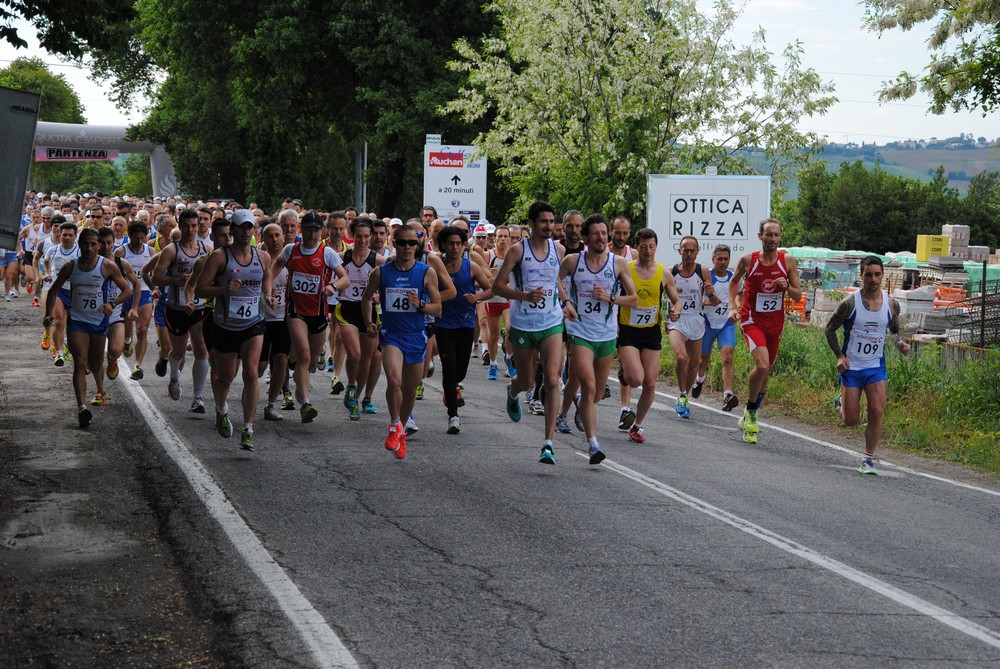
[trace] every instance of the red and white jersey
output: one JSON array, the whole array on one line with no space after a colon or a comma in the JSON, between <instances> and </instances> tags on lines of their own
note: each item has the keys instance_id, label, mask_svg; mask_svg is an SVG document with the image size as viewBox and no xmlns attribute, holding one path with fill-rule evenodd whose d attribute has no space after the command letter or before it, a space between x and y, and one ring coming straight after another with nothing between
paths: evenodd
<instances>
[{"instance_id":1,"label":"red and white jersey","mask_svg":"<svg viewBox=\"0 0 1000 669\"><path fill-rule=\"evenodd\" d=\"M786 265L784 252L779 251L775 262L768 266L761 262L760 251L754 251L751 255L750 267L745 278L744 300L741 311L741 324L754 323L765 329L781 330L784 323L784 291L777 288L773 283L779 278L788 279L789 275Z\"/></svg>"}]
</instances>

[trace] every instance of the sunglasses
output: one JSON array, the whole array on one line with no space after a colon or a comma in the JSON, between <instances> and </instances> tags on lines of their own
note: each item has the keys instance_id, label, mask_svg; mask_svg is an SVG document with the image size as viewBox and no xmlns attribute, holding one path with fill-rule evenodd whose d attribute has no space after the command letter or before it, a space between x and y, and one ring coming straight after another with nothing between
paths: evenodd
<instances>
[{"instance_id":1,"label":"sunglasses","mask_svg":"<svg viewBox=\"0 0 1000 669\"><path fill-rule=\"evenodd\" d=\"M416 247L421 243L417 240L395 240L394 245L398 247Z\"/></svg>"}]
</instances>

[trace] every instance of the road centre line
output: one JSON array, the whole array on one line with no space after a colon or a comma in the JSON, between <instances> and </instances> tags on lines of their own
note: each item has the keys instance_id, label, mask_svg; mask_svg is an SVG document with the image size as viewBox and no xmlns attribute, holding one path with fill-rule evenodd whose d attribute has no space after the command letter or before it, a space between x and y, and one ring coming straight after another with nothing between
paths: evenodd
<instances>
[{"instance_id":1,"label":"road centre line","mask_svg":"<svg viewBox=\"0 0 1000 669\"><path fill-rule=\"evenodd\" d=\"M142 415L166 453L178 466L209 513L219 524L247 565L269 592L309 650L318 667L334 669L357 669L359 666L341 640L267 551L233 506L228 501L224 492L204 466L191 451L138 383L124 383L124 387L128 390Z\"/></svg>"},{"instance_id":2,"label":"road centre line","mask_svg":"<svg viewBox=\"0 0 1000 669\"><path fill-rule=\"evenodd\" d=\"M606 458L601 466L650 489L665 497L731 526L749 535L762 540L792 555L796 556L866 588L918 613L928 616L940 623L1000 650L1000 634L992 630L920 598L890 584L719 508ZM582 458L590 457L586 452L573 451Z\"/></svg>"},{"instance_id":3,"label":"road centre line","mask_svg":"<svg viewBox=\"0 0 1000 669\"><path fill-rule=\"evenodd\" d=\"M879 461L880 465L911 475L998 497L1000 497L1000 490L994 490L924 472L889 462L880 458ZM861 457L861 452L803 434L792 430L768 423L760 422L760 426L828 448L854 456ZM738 414L724 412L717 408L689 400L690 404L697 407L720 415L738 419ZM656 390L656 395L676 401L678 397ZM618 384L617 379L609 378L609 382L613 381ZM641 387L632 390L639 390Z\"/></svg>"}]
</instances>

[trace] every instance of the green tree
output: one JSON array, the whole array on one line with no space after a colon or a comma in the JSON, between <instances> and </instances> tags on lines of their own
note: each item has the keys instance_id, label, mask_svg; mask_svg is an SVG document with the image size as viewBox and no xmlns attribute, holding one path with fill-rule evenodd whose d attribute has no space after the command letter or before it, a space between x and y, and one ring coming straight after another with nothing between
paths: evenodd
<instances>
[{"instance_id":1,"label":"green tree","mask_svg":"<svg viewBox=\"0 0 1000 669\"><path fill-rule=\"evenodd\" d=\"M120 189L123 193L139 195L149 195L153 193L151 170L149 156L145 154L133 153L125 156L122 162L122 167L124 173Z\"/></svg>"},{"instance_id":2,"label":"green tree","mask_svg":"<svg viewBox=\"0 0 1000 669\"><path fill-rule=\"evenodd\" d=\"M467 85L443 109L471 123L487 118L492 124L475 139L519 198L512 216L522 213L527 202L542 195L559 209L571 207L629 214L635 221L644 219L647 173L698 173L707 165L718 165L722 174L752 173L739 149L753 146L770 164L777 184L807 159L802 149L815 146L817 137L794 129L802 118L822 113L834 100L815 71L800 67L801 46L788 45L777 64L765 47L761 31L747 47L736 47L728 38L738 14L726 0L715 3L712 16L701 14L693 0L498 0L489 6L499 19L500 30L477 45L466 39L455 44L461 57L450 65L467 76Z\"/></svg>"},{"instance_id":3,"label":"green tree","mask_svg":"<svg viewBox=\"0 0 1000 669\"><path fill-rule=\"evenodd\" d=\"M970 226L970 245L985 245L995 250L1000 244L1000 174L996 171L984 171L972 178L963 204L964 215L963 222Z\"/></svg>"},{"instance_id":4,"label":"green tree","mask_svg":"<svg viewBox=\"0 0 1000 669\"><path fill-rule=\"evenodd\" d=\"M77 193L94 193L98 192L107 193L118 191L121 187L122 175L112 161L94 161L83 163L76 181L67 190Z\"/></svg>"},{"instance_id":5,"label":"green tree","mask_svg":"<svg viewBox=\"0 0 1000 669\"><path fill-rule=\"evenodd\" d=\"M79 56L89 49L99 50L111 47L124 33L109 28L129 21L134 14L132 0L6 0L0 4L0 38L18 48L26 48L28 44L19 33L14 23L19 20L27 21L37 28L40 46L49 52L70 56Z\"/></svg>"},{"instance_id":6,"label":"green tree","mask_svg":"<svg viewBox=\"0 0 1000 669\"><path fill-rule=\"evenodd\" d=\"M910 99L918 90L926 92L931 98L930 111L939 115L949 108L956 110L978 108L985 114L995 109L1000 100L1000 16L996 1L974 1L946 2L942 0L863 0L867 8L866 22L869 28L879 34L896 29L907 31L921 23L937 21L927 43L930 49L930 61L919 76L905 71L882 88L882 100Z\"/></svg>"},{"instance_id":7,"label":"green tree","mask_svg":"<svg viewBox=\"0 0 1000 669\"><path fill-rule=\"evenodd\" d=\"M63 75L53 74L41 59L21 57L0 71L0 85L12 88L30 91L40 95L39 121L70 123L86 123L82 105L78 96ZM79 163L37 163L32 156L30 183L35 189L52 190L67 190L78 181L83 168Z\"/></svg>"}]
</instances>

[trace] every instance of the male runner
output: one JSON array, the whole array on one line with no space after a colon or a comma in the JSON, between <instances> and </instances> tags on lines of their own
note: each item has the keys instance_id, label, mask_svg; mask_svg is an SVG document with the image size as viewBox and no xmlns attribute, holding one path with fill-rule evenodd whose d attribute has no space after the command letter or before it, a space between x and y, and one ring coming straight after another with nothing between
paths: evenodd
<instances>
[{"instance_id":1,"label":"male runner","mask_svg":"<svg viewBox=\"0 0 1000 669\"><path fill-rule=\"evenodd\" d=\"M126 313L133 311L133 304L136 304L136 320L126 319L125 326L123 354L128 357L134 354L135 366L130 378L138 381L144 377L142 366L148 346L148 330L153 311L153 301L151 288L142 278L142 271L155 253L146 241L148 236L148 229L144 223L132 223L129 229L128 244L115 250L115 256L127 260L140 278L140 290L131 297L122 307ZM133 330L135 338L133 347Z\"/></svg>"},{"instance_id":2,"label":"male runner","mask_svg":"<svg viewBox=\"0 0 1000 669\"><path fill-rule=\"evenodd\" d=\"M608 221L602 214L593 214L584 221L582 232L588 248L585 253L567 255L561 263L557 285L568 332L568 344L572 348L573 370L580 384L581 396L579 410L585 427L590 465L599 464L606 458L596 436L596 403L599 399L598 394L605 384L612 364L618 333L618 306L637 307L638 299L627 261L609 252L608 245ZM566 277L571 279L571 289L567 291L563 282Z\"/></svg>"},{"instance_id":3,"label":"male runner","mask_svg":"<svg viewBox=\"0 0 1000 669\"><path fill-rule=\"evenodd\" d=\"M555 465L553 446L559 387L563 325L563 313L557 298L557 284L563 253L562 247L550 239L555 216L553 207L544 201L536 201L529 207L528 216L532 235L509 249L493 283L493 293L510 299L510 330L515 366L518 370L533 370L539 357L543 367L545 395L545 433L538 462ZM518 394L534 386L529 373L516 375L507 386L506 406L508 415L516 423L522 416ZM508 285L513 275L514 287Z\"/></svg>"},{"instance_id":4,"label":"male runner","mask_svg":"<svg viewBox=\"0 0 1000 669\"><path fill-rule=\"evenodd\" d=\"M745 411L739 422L743 430L743 439L748 443L757 443L759 430L758 411L764 399L771 370L777 357L784 323L783 299L786 293L794 301L800 300L802 295L796 261L792 256L778 250L781 238L781 224L777 219L769 218L761 221L758 234L763 250L745 254L740 258L729 284L730 303L729 320L740 322L743 337L750 350L754 366L749 378L748 399ZM745 283L740 300L740 283L745 277Z\"/></svg>"},{"instance_id":5,"label":"male runner","mask_svg":"<svg viewBox=\"0 0 1000 669\"><path fill-rule=\"evenodd\" d=\"M272 301L266 300L262 303L262 311L265 322L265 333L258 366L258 377L262 376L270 365L270 379L267 392L267 401L264 412L264 419L274 421L283 420L283 416L275 409L275 404L287 380L288 372L288 355L292 346L286 316L287 279L288 268L283 266L272 278ZM262 248L274 259L281 253L285 244L285 233L277 223L269 223L261 231Z\"/></svg>"},{"instance_id":6,"label":"male runner","mask_svg":"<svg viewBox=\"0 0 1000 669\"><path fill-rule=\"evenodd\" d=\"M721 410L728 412L737 406L739 401L733 390L734 372L733 363L736 338L735 331L735 324L728 319L729 307L729 286L733 273L729 268L731 250L729 246L720 244L715 247L712 258L713 264L710 274L715 294L720 300L719 304L707 308L704 313L706 324L705 334L702 340L701 357L697 376L691 388L691 397L697 399L700 395L707 373L712 353L713 343L717 342L722 364L724 395Z\"/></svg>"},{"instance_id":7,"label":"male runner","mask_svg":"<svg viewBox=\"0 0 1000 669\"><path fill-rule=\"evenodd\" d=\"M508 354L510 344L506 328L501 325L501 318L510 307L509 301L505 298L497 296L492 296L484 303L484 307L487 320L487 345L491 363L488 369L487 380L498 380L498 368L497 359L500 340L504 339L503 346L506 378L511 378L517 374L511 358ZM496 230L495 247L489 251L487 261L491 276L495 277L511 244L510 229L506 226L498 226Z\"/></svg>"},{"instance_id":8,"label":"male runner","mask_svg":"<svg viewBox=\"0 0 1000 669\"><path fill-rule=\"evenodd\" d=\"M134 301L131 297L120 305L115 307L108 320L107 349L107 379L116 380L120 372L118 361L124 348L125 321L134 321L138 314L131 308ZM133 296L140 291L140 280L127 260L114 254L115 233L110 227L103 227L98 230L101 256L114 262L131 287ZM119 293L116 284L110 283L107 287L107 300L114 302ZM105 395L100 397L100 403L95 397L95 403L103 404L109 398Z\"/></svg>"},{"instance_id":9,"label":"male runner","mask_svg":"<svg viewBox=\"0 0 1000 669\"><path fill-rule=\"evenodd\" d=\"M836 369L840 372L841 392L839 412L845 425L849 427L859 424L861 417L860 397L863 391L867 401L867 420L864 457L858 471L863 474L878 474L873 459L882 434L883 415L887 397L886 383L887 379L885 348L887 329L896 348L904 355L909 355L910 345L900 338L899 317L899 304L881 289L884 269L881 259L876 256L868 256L861 261L859 271L863 286L840 303L825 328L827 342L837 358ZM843 327L843 346L837 341L837 330Z\"/></svg>"},{"instance_id":10,"label":"male runner","mask_svg":"<svg viewBox=\"0 0 1000 669\"><path fill-rule=\"evenodd\" d=\"M59 226L59 244L54 243L54 237L44 245L42 299L45 304L53 286L54 279L66 264L80 256L80 250L77 244L77 224L66 221L62 215L55 215L52 222ZM42 348L47 348L46 343L50 344L55 366L63 366L66 359L71 358L71 351L64 341L67 314L65 309L69 304L71 286L63 286L59 301L55 302L51 311L52 318L45 327L43 335Z\"/></svg>"}]
</instances>

